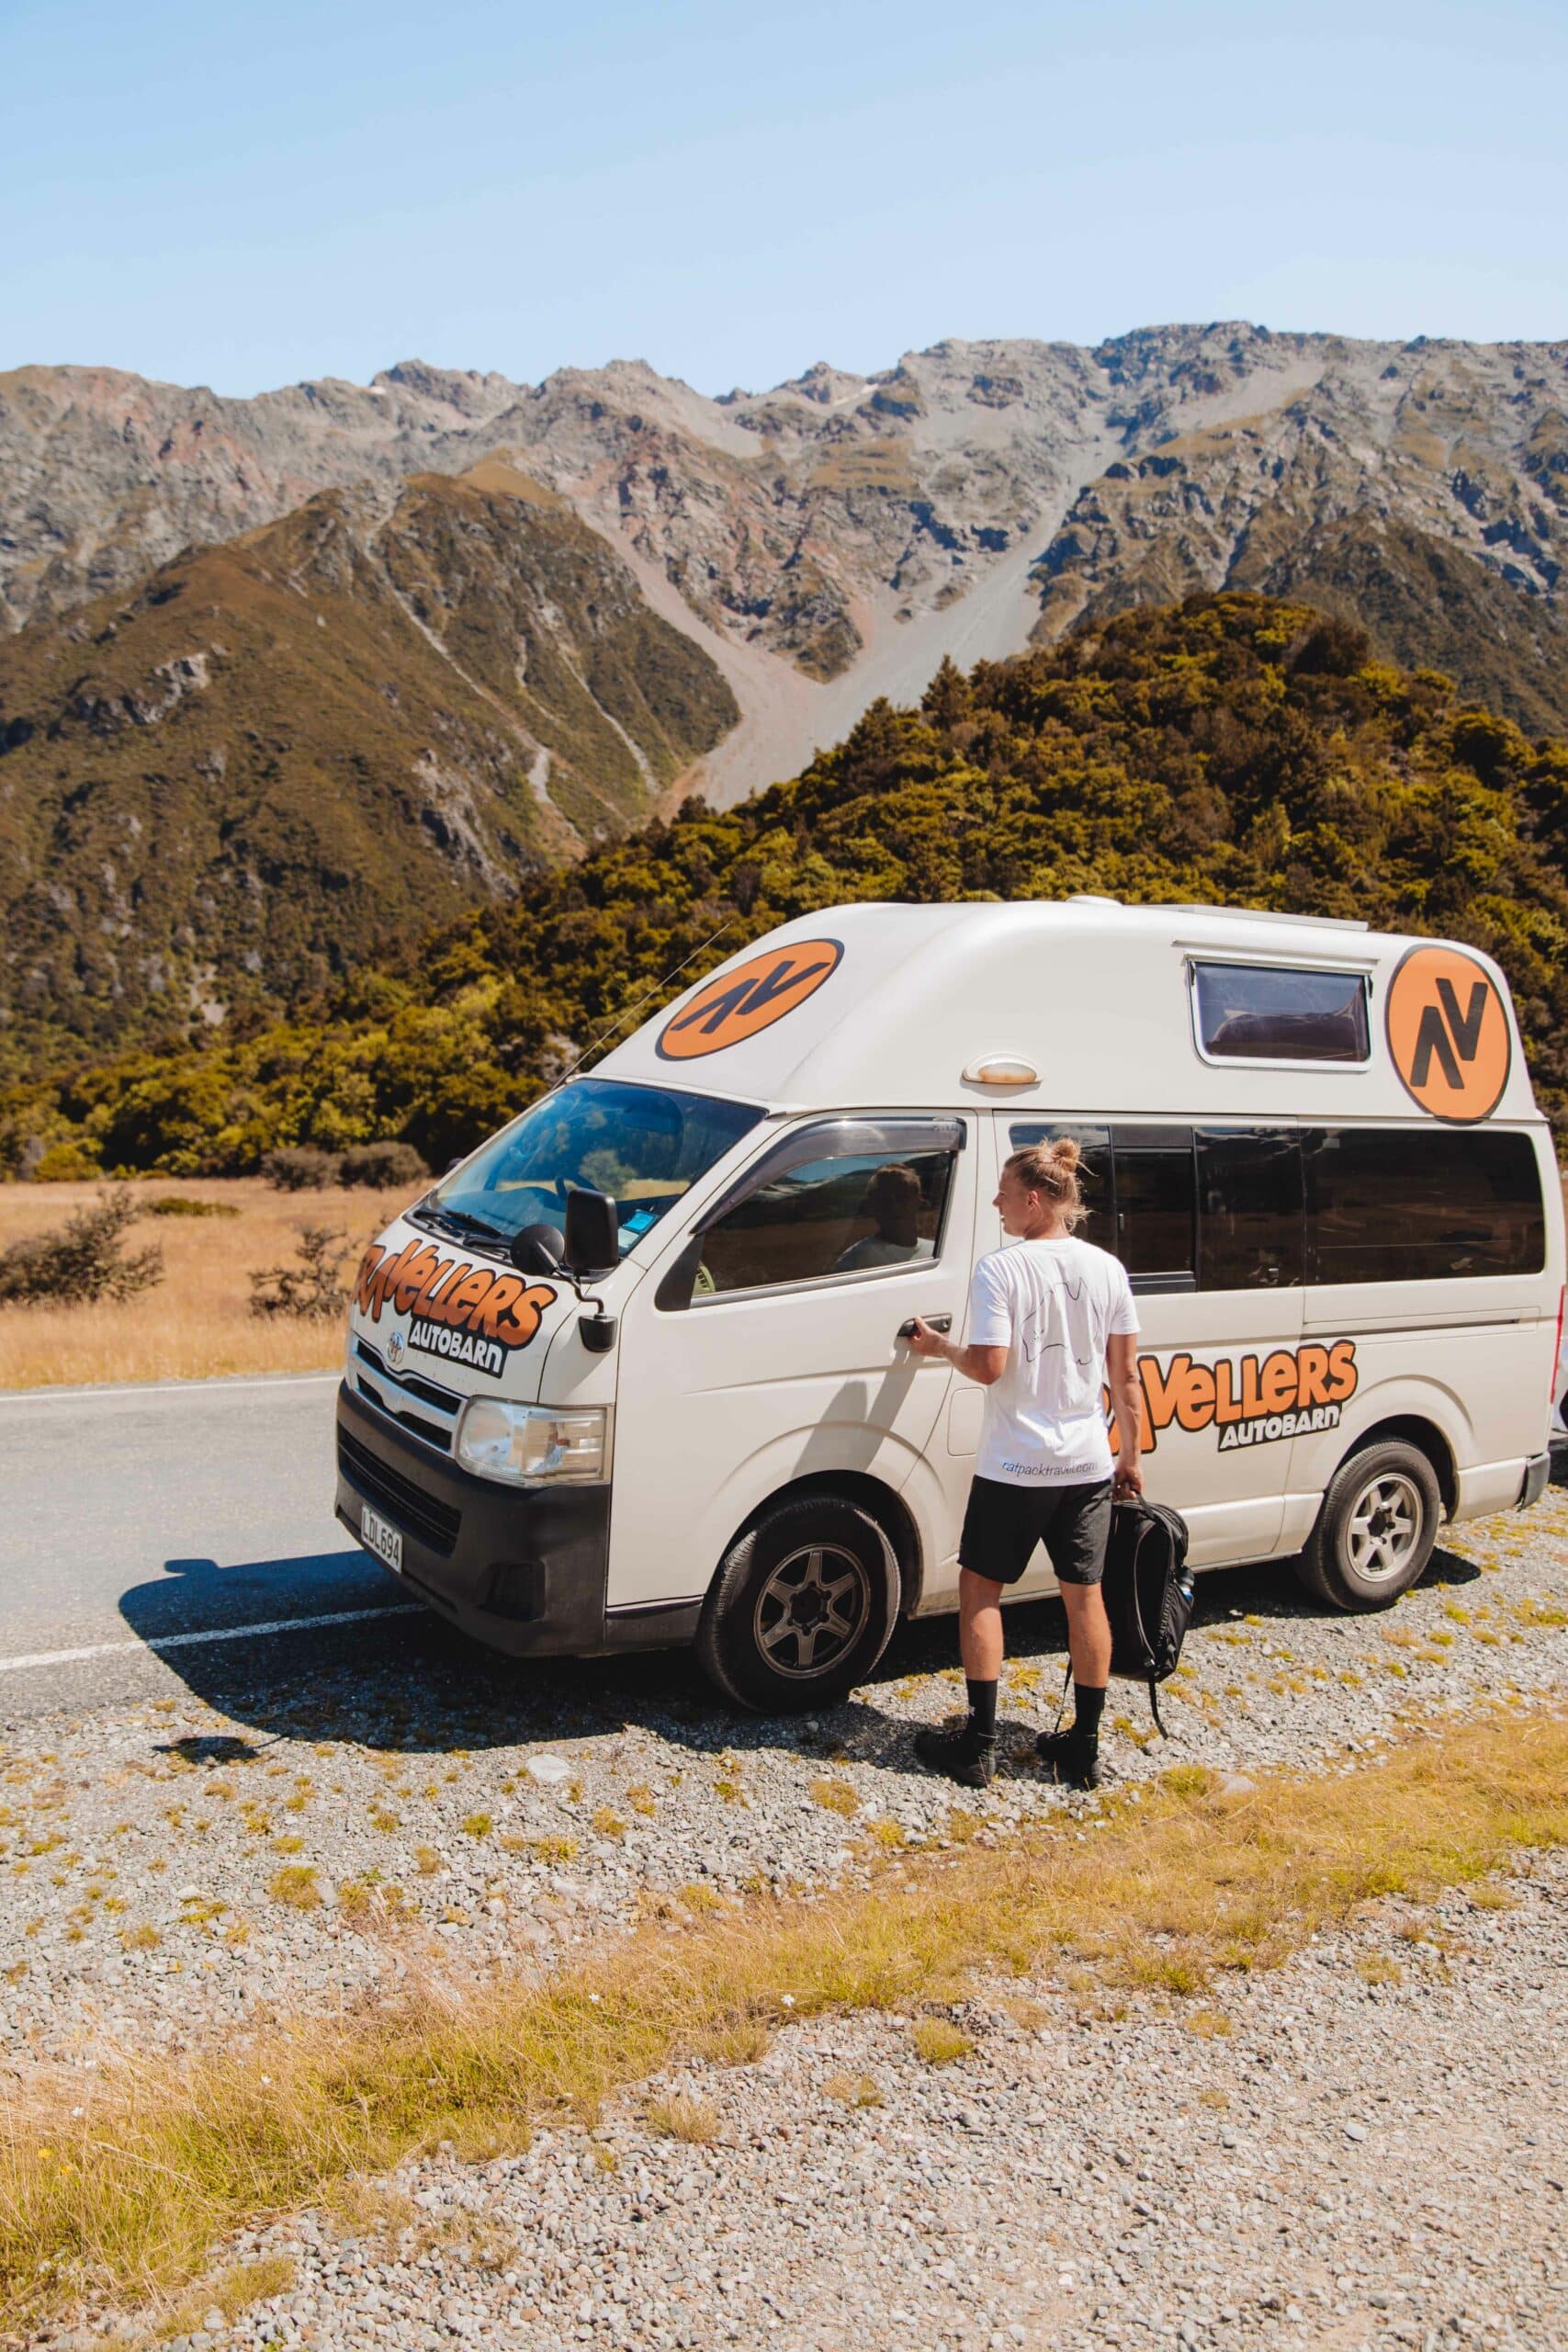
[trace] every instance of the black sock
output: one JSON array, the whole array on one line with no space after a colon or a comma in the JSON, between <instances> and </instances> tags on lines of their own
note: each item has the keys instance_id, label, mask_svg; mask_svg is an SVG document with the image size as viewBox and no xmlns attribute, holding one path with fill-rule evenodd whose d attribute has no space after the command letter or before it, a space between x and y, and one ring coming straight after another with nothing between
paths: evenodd
<instances>
[{"instance_id":1,"label":"black sock","mask_svg":"<svg viewBox=\"0 0 1568 2352\"><path fill-rule=\"evenodd\" d=\"M967 1679L966 1685L972 1728L981 1739L990 1740L995 1738L998 1684L996 1679L981 1680Z\"/></svg>"},{"instance_id":2,"label":"black sock","mask_svg":"<svg viewBox=\"0 0 1568 2352\"><path fill-rule=\"evenodd\" d=\"M1103 1709L1107 1694L1106 1688L1088 1686L1074 1680L1075 1714L1074 1732L1087 1741L1098 1740Z\"/></svg>"}]
</instances>

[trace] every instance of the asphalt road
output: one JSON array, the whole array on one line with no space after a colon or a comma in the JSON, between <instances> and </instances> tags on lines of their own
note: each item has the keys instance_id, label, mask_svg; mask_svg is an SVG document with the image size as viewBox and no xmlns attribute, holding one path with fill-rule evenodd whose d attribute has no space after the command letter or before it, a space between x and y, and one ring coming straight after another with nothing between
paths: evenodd
<instances>
[{"instance_id":1,"label":"asphalt road","mask_svg":"<svg viewBox=\"0 0 1568 2352\"><path fill-rule=\"evenodd\" d=\"M0 1537L0 1726L40 1713L154 1694L206 1653L268 1643L278 1671L287 1672L291 1650L309 1665L330 1630L313 1621L349 1615L332 1639L381 1645L392 1630L355 1612L410 1613L389 1577L346 1536L333 1515L334 1374L105 1388L0 1393L0 1477L9 1502Z\"/></svg>"}]
</instances>

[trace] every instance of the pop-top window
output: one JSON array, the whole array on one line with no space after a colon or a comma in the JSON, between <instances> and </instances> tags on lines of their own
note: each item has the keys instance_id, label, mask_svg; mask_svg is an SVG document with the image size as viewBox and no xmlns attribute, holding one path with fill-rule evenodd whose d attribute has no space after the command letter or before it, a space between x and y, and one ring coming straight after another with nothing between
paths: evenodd
<instances>
[{"instance_id":1,"label":"pop-top window","mask_svg":"<svg viewBox=\"0 0 1568 2352\"><path fill-rule=\"evenodd\" d=\"M1198 1037L1203 1054L1220 1059L1364 1064L1371 1056L1367 983L1363 974L1200 961L1192 966L1193 1006Z\"/></svg>"}]
</instances>

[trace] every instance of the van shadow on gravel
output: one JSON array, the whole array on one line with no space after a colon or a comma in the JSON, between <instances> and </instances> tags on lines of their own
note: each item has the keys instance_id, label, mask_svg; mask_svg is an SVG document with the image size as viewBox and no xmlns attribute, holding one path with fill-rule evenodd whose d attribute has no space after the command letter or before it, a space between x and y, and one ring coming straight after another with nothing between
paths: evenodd
<instances>
[{"instance_id":1,"label":"van shadow on gravel","mask_svg":"<svg viewBox=\"0 0 1568 2352\"><path fill-rule=\"evenodd\" d=\"M390 1752L435 1754L603 1737L642 1727L697 1755L784 1750L804 1758L847 1752L857 1761L908 1770L911 1724L876 1705L876 1692L907 1679L956 1667L956 1618L946 1614L902 1625L860 1696L814 1717L760 1717L735 1713L711 1689L687 1649L595 1659L508 1660L469 1641L432 1613L400 1611L396 1589L370 1564L363 1592L333 1581L329 1605L384 1611L352 1623L164 1649L159 1654L194 1697L226 1718L231 1732L173 1743L198 1762L275 1743L348 1742ZM148 1643L303 1611L297 1602L311 1573L345 1565L333 1555L321 1559L256 1562L226 1571L210 1561L168 1563L181 1573L130 1589L119 1602L127 1626ZM1277 1623L1344 1618L1312 1599L1283 1563L1209 1572L1199 1578L1196 1627L1247 1616ZM1055 1598L1017 1603L1006 1612L1009 1660L1042 1668L1041 1702L1052 1707L1066 1664L1065 1615ZM1458 1587L1479 1577L1474 1565L1439 1548L1427 1569L1427 1582Z\"/></svg>"}]
</instances>

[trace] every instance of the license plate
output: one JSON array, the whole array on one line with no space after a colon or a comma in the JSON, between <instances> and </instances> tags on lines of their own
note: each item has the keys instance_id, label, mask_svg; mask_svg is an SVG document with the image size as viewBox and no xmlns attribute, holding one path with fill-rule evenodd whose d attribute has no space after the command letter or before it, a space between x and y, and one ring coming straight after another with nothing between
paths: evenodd
<instances>
[{"instance_id":1,"label":"license plate","mask_svg":"<svg viewBox=\"0 0 1568 2352\"><path fill-rule=\"evenodd\" d=\"M394 1571L400 1573L402 1568L403 1539L402 1532L367 1505L363 1505L361 1516L361 1533L364 1545Z\"/></svg>"}]
</instances>

